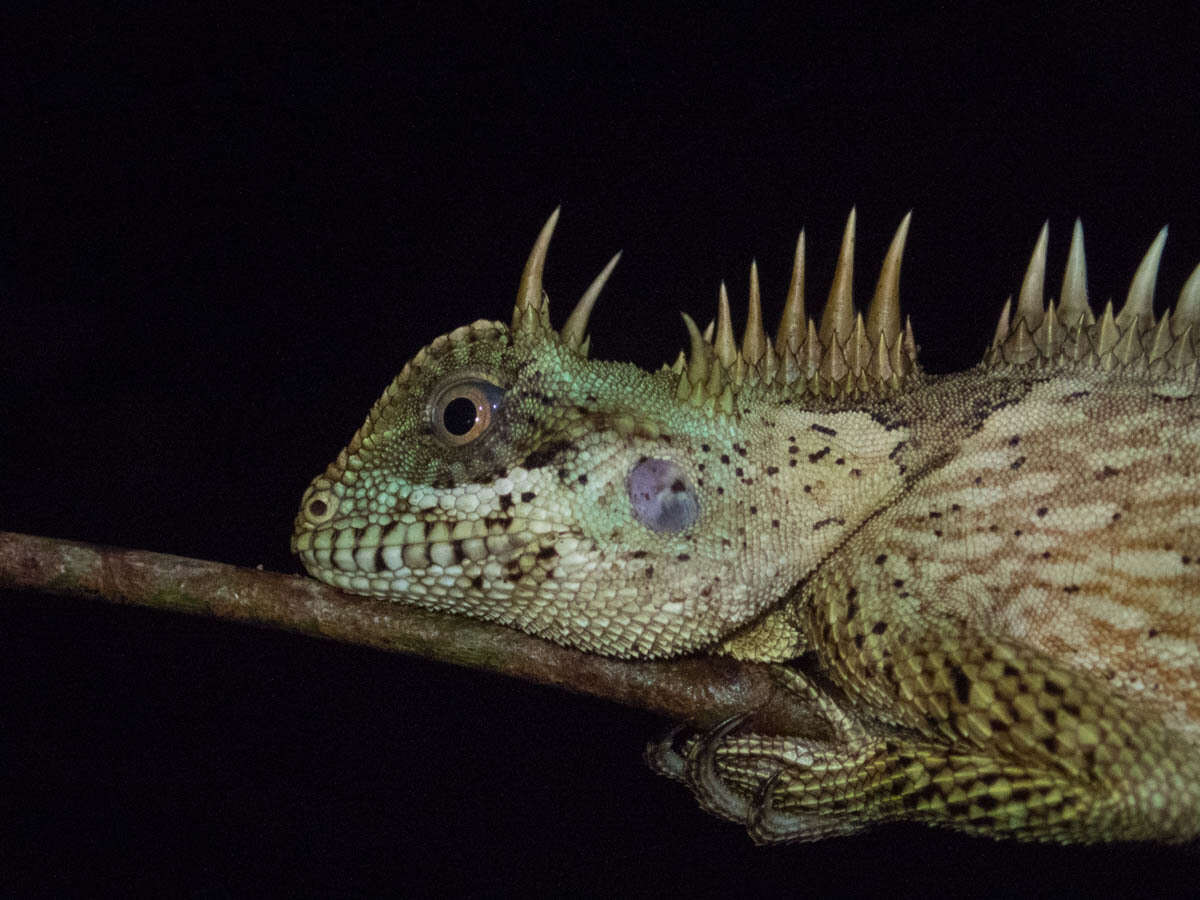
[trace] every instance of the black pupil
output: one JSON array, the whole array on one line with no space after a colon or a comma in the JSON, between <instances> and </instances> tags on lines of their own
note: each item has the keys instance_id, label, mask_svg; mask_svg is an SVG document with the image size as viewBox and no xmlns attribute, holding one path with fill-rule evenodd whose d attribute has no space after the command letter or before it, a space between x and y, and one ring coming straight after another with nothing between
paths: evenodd
<instances>
[{"instance_id":1,"label":"black pupil","mask_svg":"<svg viewBox=\"0 0 1200 900\"><path fill-rule=\"evenodd\" d=\"M448 433L457 436L462 436L468 433L475 425L477 420L477 412L475 404L466 397L457 397L447 404L443 413L443 425Z\"/></svg>"}]
</instances>

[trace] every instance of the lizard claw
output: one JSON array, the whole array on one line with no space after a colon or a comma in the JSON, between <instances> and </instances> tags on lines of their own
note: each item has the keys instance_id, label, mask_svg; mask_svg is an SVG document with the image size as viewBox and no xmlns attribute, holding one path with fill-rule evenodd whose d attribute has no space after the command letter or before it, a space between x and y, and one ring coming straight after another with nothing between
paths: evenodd
<instances>
[{"instance_id":1,"label":"lizard claw","mask_svg":"<svg viewBox=\"0 0 1200 900\"><path fill-rule=\"evenodd\" d=\"M729 717L698 739L686 757L684 780L693 791L701 807L718 816L741 823L746 822L752 811L750 799L729 788L717 770L716 754L724 739L751 716L752 712L744 712Z\"/></svg>"},{"instance_id":2,"label":"lizard claw","mask_svg":"<svg viewBox=\"0 0 1200 900\"><path fill-rule=\"evenodd\" d=\"M679 723L659 740L648 744L645 749L643 757L648 766L656 773L680 782L686 781L686 758L681 739L692 730L687 723Z\"/></svg>"}]
</instances>

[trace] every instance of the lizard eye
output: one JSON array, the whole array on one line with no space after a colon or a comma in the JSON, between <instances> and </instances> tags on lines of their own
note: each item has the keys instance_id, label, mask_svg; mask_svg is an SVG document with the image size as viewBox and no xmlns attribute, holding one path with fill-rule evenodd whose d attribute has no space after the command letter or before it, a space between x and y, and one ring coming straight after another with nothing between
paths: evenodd
<instances>
[{"instance_id":1,"label":"lizard eye","mask_svg":"<svg viewBox=\"0 0 1200 900\"><path fill-rule=\"evenodd\" d=\"M323 524L333 518L338 508L338 499L334 493L327 489L309 490L302 502L302 511L307 522L314 526Z\"/></svg>"},{"instance_id":2,"label":"lizard eye","mask_svg":"<svg viewBox=\"0 0 1200 900\"><path fill-rule=\"evenodd\" d=\"M469 378L456 381L446 386L435 395L430 410L432 429L439 439L454 446L461 446L474 442L487 432L495 420L505 392L495 384L479 378Z\"/></svg>"}]
</instances>

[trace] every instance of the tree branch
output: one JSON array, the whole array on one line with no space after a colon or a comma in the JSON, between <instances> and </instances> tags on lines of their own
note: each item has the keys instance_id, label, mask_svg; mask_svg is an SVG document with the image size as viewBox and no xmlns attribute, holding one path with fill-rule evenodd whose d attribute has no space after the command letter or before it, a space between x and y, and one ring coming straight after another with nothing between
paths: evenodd
<instances>
[{"instance_id":1,"label":"tree branch","mask_svg":"<svg viewBox=\"0 0 1200 900\"><path fill-rule=\"evenodd\" d=\"M76 598L108 601L250 623L467 666L594 695L707 727L733 714L756 709L755 726L761 730L812 731L811 716L775 686L765 666L706 656L663 661L622 661L564 648L503 626L420 610L400 603L348 594L312 579L163 554L4 532L0 532L0 588L29 590Z\"/></svg>"}]
</instances>

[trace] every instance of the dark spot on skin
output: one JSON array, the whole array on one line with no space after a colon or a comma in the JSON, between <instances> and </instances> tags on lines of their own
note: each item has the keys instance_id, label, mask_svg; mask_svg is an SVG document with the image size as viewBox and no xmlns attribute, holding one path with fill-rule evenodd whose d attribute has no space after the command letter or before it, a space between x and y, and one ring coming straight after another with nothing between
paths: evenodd
<instances>
[{"instance_id":1,"label":"dark spot on skin","mask_svg":"<svg viewBox=\"0 0 1200 900\"><path fill-rule=\"evenodd\" d=\"M648 555L648 551L642 550L636 550L631 553L631 558L636 559L642 559Z\"/></svg>"},{"instance_id":2,"label":"dark spot on skin","mask_svg":"<svg viewBox=\"0 0 1200 900\"><path fill-rule=\"evenodd\" d=\"M1048 507L1039 507L1036 511L1036 515L1039 517L1043 517L1047 515L1048 511Z\"/></svg>"},{"instance_id":3,"label":"dark spot on skin","mask_svg":"<svg viewBox=\"0 0 1200 900\"><path fill-rule=\"evenodd\" d=\"M748 456L746 448L736 444L733 446L735 450L740 456L744 458Z\"/></svg>"},{"instance_id":4,"label":"dark spot on skin","mask_svg":"<svg viewBox=\"0 0 1200 900\"><path fill-rule=\"evenodd\" d=\"M1020 435L1013 435L1008 442L1009 446L1015 446L1019 444L1020 440Z\"/></svg>"},{"instance_id":5,"label":"dark spot on skin","mask_svg":"<svg viewBox=\"0 0 1200 900\"><path fill-rule=\"evenodd\" d=\"M535 558L539 560L549 560L559 555L553 546L548 546L543 548L542 548L535 554Z\"/></svg>"},{"instance_id":6,"label":"dark spot on skin","mask_svg":"<svg viewBox=\"0 0 1200 900\"><path fill-rule=\"evenodd\" d=\"M703 442L700 446L701 451L706 453L710 452L710 446Z\"/></svg>"},{"instance_id":7,"label":"dark spot on skin","mask_svg":"<svg viewBox=\"0 0 1200 900\"><path fill-rule=\"evenodd\" d=\"M977 476L974 480L974 484L977 485L981 485L982 481L982 477L981 476Z\"/></svg>"},{"instance_id":8,"label":"dark spot on skin","mask_svg":"<svg viewBox=\"0 0 1200 900\"><path fill-rule=\"evenodd\" d=\"M844 465L845 463L845 459L840 457L835 459L835 465Z\"/></svg>"},{"instance_id":9,"label":"dark spot on skin","mask_svg":"<svg viewBox=\"0 0 1200 900\"><path fill-rule=\"evenodd\" d=\"M771 519L771 527L777 529L780 527L780 521L777 519Z\"/></svg>"},{"instance_id":10,"label":"dark spot on skin","mask_svg":"<svg viewBox=\"0 0 1200 900\"><path fill-rule=\"evenodd\" d=\"M1048 752L1052 754L1056 754L1058 749L1058 742L1056 737L1052 736L1044 737L1041 742Z\"/></svg>"},{"instance_id":11,"label":"dark spot on skin","mask_svg":"<svg viewBox=\"0 0 1200 900\"><path fill-rule=\"evenodd\" d=\"M723 464L730 464L730 457L726 454L722 454L719 458Z\"/></svg>"},{"instance_id":12,"label":"dark spot on skin","mask_svg":"<svg viewBox=\"0 0 1200 900\"><path fill-rule=\"evenodd\" d=\"M477 590L481 590L483 586L483 578L482 574L474 576L471 581L471 586Z\"/></svg>"},{"instance_id":13,"label":"dark spot on skin","mask_svg":"<svg viewBox=\"0 0 1200 900\"><path fill-rule=\"evenodd\" d=\"M779 471L778 467L774 466L768 466L766 470L766 475L776 475Z\"/></svg>"},{"instance_id":14,"label":"dark spot on skin","mask_svg":"<svg viewBox=\"0 0 1200 900\"><path fill-rule=\"evenodd\" d=\"M837 517L829 517L815 522L812 528L813 532L819 530L831 524L844 524L844 519Z\"/></svg>"},{"instance_id":15,"label":"dark spot on skin","mask_svg":"<svg viewBox=\"0 0 1200 900\"><path fill-rule=\"evenodd\" d=\"M1089 396L1091 392L1084 390L1074 392L1068 395L1065 399L1070 400L1075 400L1083 398Z\"/></svg>"},{"instance_id":16,"label":"dark spot on skin","mask_svg":"<svg viewBox=\"0 0 1200 900\"><path fill-rule=\"evenodd\" d=\"M810 425L811 430L824 434L831 437L836 436L837 433L835 429L830 428L817 424Z\"/></svg>"},{"instance_id":17,"label":"dark spot on skin","mask_svg":"<svg viewBox=\"0 0 1200 900\"><path fill-rule=\"evenodd\" d=\"M1020 537L1023 533L1022 529L1015 529L1013 533L1015 537Z\"/></svg>"},{"instance_id":18,"label":"dark spot on skin","mask_svg":"<svg viewBox=\"0 0 1200 900\"><path fill-rule=\"evenodd\" d=\"M865 638L863 634L856 634L853 640L856 648L861 649L863 646Z\"/></svg>"},{"instance_id":19,"label":"dark spot on skin","mask_svg":"<svg viewBox=\"0 0 1200 900\"><path fill-rule=\"evenodd\" d=\"M932 509L929 513L929 519L937 519L942 517L942 513Z\"/></svg>"},{"instance_id":20,"label":"dark spot on skin","mask_svg":"<svg viewBox=\"0 0 1200 900\"><path fill-rule=\"evenodd\" d=\"M577 476L577 482L581 485L586 485L588 482L588 477L586 473L584 473Z\"/></svg>"},{"instance_id":21,"label":"dark spot on skin","mask_svg":"<svg viewBox=\"0 0 1200 900\"><path fill-rule=\"evenodd\" d=\"M1020 456L1015 459L1010 465L1010 469L1014 470L1018 470L1023 465L1026 460L1026 456Z\"/></svg>"},{"instance_id":22,"label":"dark spot on skin","mask_svg":"<svg viewBox=\"0 0 1200 900\"><path fill-rule=\"evenodd\" d=\"M1057 710L1050 709L1048 710L1042 710L1042 715L1045 721L1052 726L1057 726Z\"/></svg>"},{"instance_id":23,"label":"dark spot on skin","mask_svg":"<svg viewBox=\"0 0 1200 900\"><path fill-rule=\"evenodd\" d=\"M1074 704L1064 703L1063 706L1063 710L1070 715L1076 718L1079 718L1081 711L1080 707Z\"/></svg>"},{"instance_id":24,"label":"dark spot on skin","mask_svg":"<svg viewBox=\"0 0 1200 900\"><path fill-rule=\"evenodd\" d=\"M971 683L969 678L958 665L952 665L950 669L951 674L956 697L959 703L965 705L969 703L969 695Z\"/></svg>"},{"instance_id":25,"label":"dark spot on skin","mask_svg":"<svg viewBox=\"0 0 1200 900\"><path fill-rule=\"evenodd\" d=\"M551 462L559 453L572 449L572 445L566 441L557 441L535 450L528 454L524 461L525 468L541 468Z\"/></svg>"},{"instance_id":26,"label":"dark spot on skin","mask_svg":"<svg viewBox=\"0 0 1200 900\"><path fill-rule=\"evenodd\" d=\"M499 504L501 510L507 512L514 504L511 494L503 494L498 497Z\"/></svg>"},{"instance_id":27,"label":"dark spot on skin","mask_svg":"<svg viewBox=\"0 0 1200 900\"><path fill-rule=\"evenodd\" d=\"M1120 520L1122 514L1119 512L1112 514L1111 520L1114 522Z\"/></svg>"},{"instance_id":28,"label":"dark spot on skin","mask_svg":"<svg viewBox=\"0 0 1200 900\"><path fill-rule=\"evenodd\" d=\"M887 554L880 554L874 560L876 565L882 565L887 559Z\"/></svg>"},{"instance_id":29,"label":"dark spot on skin","mask_svg":"<svg viewBox=\"0 0 1200 900\"><path fill-rule=\"evenodd\" d=\"M850 475L854 478L861 477L862 473L861 469L855 468L850 469Z\"/></svg>"},{"instance_id":30,"label":"dark spot on skin","mask_svg":"<svg viewBox=\"0 0 1200 900\"><path fill-rule=\"evenodd\" d=\"M681 553L677 555L676 559L681 562L690 560L690 555L686 553Z\"/></svg>"},{"instance_id":31,"label":"dark spot on skin","mask_svg":"<svg viewBox=\"0 0 1200 900\"><path fill-rule=\"evenodd\" d=\"M794 459L790 459L788 465L789 463L789 467L794 467L797 465L797 461Z\"/></svg>"},{"instance_id":32,"label":"dark spot on skin","mask_svg":"<svg viewBox=\"0 0 1200 900\"><path fill-rule=\"evenodd\" d=\"M719 486L715 489L719 495L723 495L725 491L724 487Z\"/></svg>"},{"instance_id":33,"label":"dark spot on skin","mask_svg":"<svg viewBox=\"0 0 1200 900\"><path fill-rule=\"evenodd\" d=\"M1193 559L1189 555L1181 555L1181 563L1184 565L1189 565Z\"/></svg>"},{"instance_id":34,"label":"dark spot on skin","mask_svg":"<svg viewBox=\"0 0 1200 900\"><path fill-rule=\"evenodd\" d=\"M812 491L812 486L807 484L803 486L803 492L806 493L811 493Z\"/></svg>"},{"instance_id":35,"label":"dark spot on skin","mask_svg":"<svg viewBox=\"0 0 1200 900\"><path fill-rule=\"evenodd\" d=\"M899 441L890 452L887 459L894 460L898 456L906 445L908 441Z\"/></svg>"},{"instance_id":36,"label":"dark spot on skin","mask_svg":"<svg viewBox=\"0 0 1200 900\"><path fill-rule=\"evenodd\" d=\"M894 579L893 584L894 588L902 588L904 585L904 579Z\"/></svg>"},{"instance_id":37,"label":"dark spot on skin","mask_svg":"<svg viewBox=\"0 0 1200 900\"><path fill-rule=\"evenodd\" d=\"M830 453L830 448L826 445L824 448L808 455L808 459L810 463L815 463Z\"/></svg>"},{"instance_id":38,"label":"dark spot on skin","mask_svg":"<svg viewBox=\"0 0 1200 900\"><path fill-rule=\"evenodd\" d=\"M1006 663L1003 667L1003 675L1010 677L1017 677L1020 675L1020 671L1011 665Z\"/></svg>"},{"instance_id":39,"label":"dark spot on skin","mask_svg":"<svg viewBox=\"0 0 1200 900\"><path fill-rule=\"evenodd\" d=\"M1068 585L1063 587L1063 591L1068 594L1072 594L1077 593L1080 589L1080 585Z\"/></svg>"},{"instance_id":40,"label":"dark spot on skin","mask_svg":"<svg viewBox=\"0 0 1200 900\"><path fill-rule=\"evenodd\" d=\"M795 454L799 453L799 446L789 446L788 450L789 454Z\"/></svg>"},{"instance_id":41,"label":"dark spot on skin","mask_svg":"<svg viewBox=\"0 0 1200 900\"><path fill-rule=\"evenodd\" d=\"M850 600L847 605L846 620L848 622L852 621L856 616L859 610L858 604L852 600Z\"/></svg>"},{"instance_id":42,"label":"dark spot on skin","mask_svg":"<svg viewBox=\"0 0 1200 900\"><path fill-rule=\"evenodd\" d=\"M752 516L757 514L757 506L753 505L749 506L749 512Z\"/></svg>"},{"instance_id":43,"label":"dark spot on skin","mask_svg":"<svg viewBox=\"0 0 1200 900\"><path fill-rule=\"evenodd\" d=\"M454 487L454 480L448 474L440 473L432 479L431 486L439 490L448 490Z\"/></svg>"},{"instance_id":44,"label":"dark spot on skin","mask_svg":"<svg viewBox=\"0 0 1200 900\"><path fill-rule=\"evenodd\" d=\"M647 579L652 578L655 570L653 565L648 565L644 571L644 574Z\"/></svg>"},{"instance_id":45,"label":"dark spot on skin","mask_svg":"<svg viewBox=\"0 0 1200 900\"><path fill-rule=\"evenodd\" d=\"M1045 692L1053 696L1062 696L1065 692L1065 688L1061 685L1054 681L1047 679L1044 684Z\"/></svg>"},{"instance_id":46,"label":"dark spot on skin","mask_svg":"<svg viewBox=\"0 0 1200 900\"><path fill-rule=\"evenodd\" d=\"M741 478L744 476L744 471L742 467L735 467L735 473L736 477Z\"/></svg>"},{"instance_id":47,"label":"dark spot on skin","mask_svg":"<svg viewBox=\"0 0 1200 900\"><path fill-rule=\"evenodd\" d=\"M1098 482L1120 474L1120 470L1106 464L1101 471L1096 474L1095 478Z\"/></svg>"},{"instance_id":48,"label":"dark spot on skin","mask_svg":"<svg viewBox=\"0 0 1200 900\"><path fill-rule=\"evenodd\" d=\"M523 503L529 503L536 498L536 492L527 491L521 493L520 498Z\"/></svg>"},{"instance_id":49,"label":"dark spot on skin","mask_svg":"<svg viewBox=\"0 0 1200 900\"><path fill-rule=\"evenodd\" d=\"M511 517L503 516L489 516L484 519L484 524L490 528L495 527L505 528L512 523Z\"/></svg>"},{"instance_id":50,"label":"dark spot on skin","mask_svg":"<svg viewBox=\"0 0 1200 900\"><path fill-rule=\"evenodd\" d=\"M881 635L887 630L887 623L883 621L877 621L872 628L872 633L876 635Z\"/></svg>"}]
</instances>

